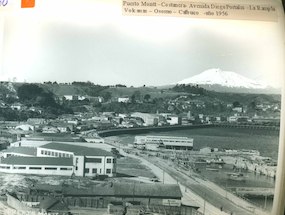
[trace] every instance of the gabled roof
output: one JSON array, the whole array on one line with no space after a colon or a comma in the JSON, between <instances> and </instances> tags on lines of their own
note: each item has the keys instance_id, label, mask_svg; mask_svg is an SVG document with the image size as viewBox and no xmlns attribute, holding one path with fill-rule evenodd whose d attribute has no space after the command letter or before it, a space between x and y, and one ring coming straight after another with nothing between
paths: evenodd
<instances>
[{"instance_id":1,"label":"gabled roof","mask_svg":"<svg viewBox=\"0 0 285 215\"><path fill-rule=\"evenodd\" d=\"M94 186L88 189L69 188L64 191L64 195L69 196L105 196L126 197L144 197L149 198L147 197L159 198L182 199L182 194L179 185L157 184L153 184L131 183L114 183L112 184L107 184L99 186Z\"/></svg>"},{"instance_id":2,"label":"gabled roof","mask_svg":"<svg viewBox=\"0 0 285 215\"><path fill-rule=\"evenodd\" d=\"M88 147L80 146L69 144L59 143L54 142L41 146L41 148L58 150L63 151L69 152L73 152L75 155L90 156L113 156L113 154L112 153L98 148L94 148Z\"/></svg>"},{"instance_id":3,"label":"gabled roof","mask_svg":"<svg viewBox=\"0 0 285 215\"><path fill-rule=\"evenodd\" d=\"M32 190L41 191L48 192L52 192L61 193L63 188L63 186L61 184L59 185L42 184L37 184L29 188Z\"/></svg>"},{"instance_id":4,"label":"gabled roof","mask_svg":"<svg viewBox=\"0 0 285 215\"><path fill-rule=\"evenodd\" d=\"M48 212L51 211L55 212L56 211L65 211L67 212L69 210L67 206L64 202L57 199L52 198L48 197L49 198L46 198L40 202L39 208L42 209L43 209Z\"/></svg>"},{"instance_id":5,"label":"gabled roof","mask_svg":"<svg viewBox=\"0 0 285 215\"><path fill-rule=\"evenodd\" d=\"M73 166L73 159L71 158L67 158L49 157L25 157L12 156L2 159L1 164L18 165L37 165L42 166L44 165L49 166Z\"/></svg>"},{"instance_id":6,"label":"gabled roof","mask_svg":"<svg viewBox=\"0 0 285 215\"><path fill-rule=\"evenodd\" d=\"M181 198L182 194L179 185L155 184L132 183L114 183L114 187L115 195L118 196L128 196L147 197L152 196L152 197L173 198Z\"/></svg>"},{"instance_id":7,"label":"gabled roof","mask_svg":"<svg viewBox=\"0 0 285 215\"><path fill-rule=\"evenodd\" d=\"M101 185L89 187L88 189L82 188L68 187L63 189L64 195L67 196L115 196L114 189L108 184L99 184Z\"/></svg>"},{"instance_id":8,"label":"gabled roof","mask_svg":"<svg viewBox=\"0 0 285 215\"><path fill-rule=\"evenodd\" d=\"M36 156L37 154L37 149L34 147L11 147L5 150L3 150L3 152L23 154L26 155Z\"/></svg>"}]
</instances>

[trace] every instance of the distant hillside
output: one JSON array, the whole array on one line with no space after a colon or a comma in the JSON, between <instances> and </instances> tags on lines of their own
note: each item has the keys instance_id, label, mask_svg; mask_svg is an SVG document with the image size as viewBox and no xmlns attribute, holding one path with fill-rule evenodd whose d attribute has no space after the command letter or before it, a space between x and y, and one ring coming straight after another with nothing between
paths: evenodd
<instances>
[{"instance_id":1,"label":"distant hillside","mask_svg":"<svg viewBox=\"0 0 285 215\"><path fill-rule=\"evenodd\" d=\"M37 84L41 87L47 91L51 92L56 96L70 95L95 96L104 96L109 93L108 98L128 97L130 98L135 95L136 99L143 100L147 94L150 99L163 98L175 98L184 95L190 95L189 99L197 99L203 102L212 102L216 101L224 103L231 103L235 101L238 101L244 104L248 104L252 101L255 101L257 103L279 103L281 99L280 94L264 94L251 92L251 94L246 93L232 92L218 92L214 90L209 90L212 88L205 89L201 86L181 85L177 85L173 87L169 86L168 88L154 87L115 87L94 85L89 83L83 84L56 84L46 83L44 84ZM0 85L2 94L2 97L8 94L14 97L17 96L17 89L24 84L22 83L15 83L11 84L5 83ZM193 95L197 95L194 98Z\"/></svg>"},{"instance_id":2,"label":"distant hillside","mask_svg":"<svg viewBox=\"0 0 285 215\"><path fill-rule=\"evenodd\" d=\"M223 71L220 69L209 69L197 75L185 79L174 84L175 85L197 85L211 91L224 92L239 93L243 93L264 94L264 93L271 94L280 94L282 89L275 88L268 84L263 81L253 80L234 72L228 71Z\"/></svg>"}]
</instances>

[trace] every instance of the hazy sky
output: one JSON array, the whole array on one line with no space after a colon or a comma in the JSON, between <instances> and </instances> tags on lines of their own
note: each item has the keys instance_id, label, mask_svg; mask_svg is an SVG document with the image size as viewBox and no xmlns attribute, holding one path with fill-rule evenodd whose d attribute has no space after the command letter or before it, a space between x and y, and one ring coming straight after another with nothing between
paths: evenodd
<instances>
[{"instance_id":1,"label":"hazy sky","mask_svg":"<svg viewBox=\"0 0 285 215\"><path fill-rule=\"evenodd\" d=\"M51 81L65 82L80 81L90 81L104 85L121 83L129 86L154 85L161 85L173 83L200 73L207 69L214 68L219 68L226 71L233 71L252 79L259 80L265 80L270 84L280 84L280 77L283 57L280 46L282 37L280 33L278 24L274 22L215 20L183 18L149 17L122 17L120 5L108 1L104 4L89 0L74 1L70 0L37 1L37 8L22 10L9 15L0 17L0 80L16 77L18 81L36 82Z\"/></svg>"}]
</instances>

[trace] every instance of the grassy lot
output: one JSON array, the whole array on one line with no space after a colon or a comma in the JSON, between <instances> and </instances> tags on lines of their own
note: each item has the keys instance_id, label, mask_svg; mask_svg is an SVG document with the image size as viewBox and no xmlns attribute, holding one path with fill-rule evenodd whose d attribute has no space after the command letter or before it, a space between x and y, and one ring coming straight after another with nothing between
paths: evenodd
<instances>
[{"instance_id":1,"label":"grassy lot","mask_svg":"<svg viewBox=\"0 0 285 215\"><path fill-rule=\"evenodd\" d=\"M137 159L125 157L124 157L117 160L117 172L119 173L128 175L133 176L137 176L148 177L150 178L155 177L154 173L146 166L142 164L141 165L141 161Z\"/></svg>"}]
</instances>

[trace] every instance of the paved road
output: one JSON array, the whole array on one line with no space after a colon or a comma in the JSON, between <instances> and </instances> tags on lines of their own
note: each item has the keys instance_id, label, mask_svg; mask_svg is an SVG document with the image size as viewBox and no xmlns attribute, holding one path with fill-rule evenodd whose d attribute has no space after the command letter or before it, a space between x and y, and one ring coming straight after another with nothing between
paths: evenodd
<instances>
[{"instance_id":1,"label":"paved road","mask_svg":"<svg viewBox=\"0 0 285 215\"><path fill-rule=\"evenodd\" d=\"M206 201L198 195L197 195L192 192L190 192L189 188L185 188L185 186L179 183L176 179L171 176L165 171L164 171L158 167L158 166L151 163L143 158L137 156L132 154L126 154L122 151L121 150L121 154L131 157L136 158L141 160L144 165L148 166L161 181L164 181L165 184L179 184L183 195L182 202L182 203L187 205L198 206L201 208L198 210L206 215L227 215L230 213L221 212L220 209L214 206L208 202ZM246 215L248 214L243 214Z\"/></svg>"},{"instance_id":2,"label":"paved road","mask_svg":"<svg viewBox=\"0 0 285 215\"><path fill-rule=\"evenodd\" d=\"M119 152L124 155L139 159L154 172L161 181L164 179L164 183L171 184L176 183L180 185L183 196L182 201L199 206L201 208L198 210L206 215L224 215L233 213L235 215L269 215L269 213L257 207L227 191L215 184L207 180L202 179L198 174L194 173L187 172L177 168L174 164L168 161L155 157L147 157L146 155L142 155L138 156L133 154L129 154L125 153L121 147ZM116 147L119 145L116 143L108 143ZM219 210L223 206L223 211ZM141 153L138 150L137 153Z\"/></svg>"},{"instance_id":3,"label":"paved road","mask_svg":"<svg viewBox=\"0 0 285 215\"><path fill-rule=\"evenodd\" d=\"M180 170L164 160L157 158L151 158L150 162L155 164L161 168L169 173L190 190L201 197L207 202L211 204L217 208L223 207L223 211L225 211L230 214L231 211L236 215L250 215L254 214L263 215L269 214L268 213L255 206L240 198L228 192L215 184L207 180L202 179L196 174L195 174Z\"/></svg>"},{"instance_id":4,"label":"paved road","mask_svg":"<svg viewBox=\"0 0 285 215\"><path fill-rule=\"evenodd\" d=\"M187 204L196 205L200 207L199 211L208 215L224 215L228 214L241 215L268 215L268 213L259 208L236 196L230 193L213 183L209 181L203 179L196 174L193 175L174 167L171 163L156 157L144 157L138 156L131 154L125 154L125 155L140 159L143 163L145 165L152 169L152 170L157 176L160 180L164 180L164 183L170 184L177 183L180 185L183 196L182 202ZM121 150L122 154L124 152Z\"/></svg>"}]
</instances>

